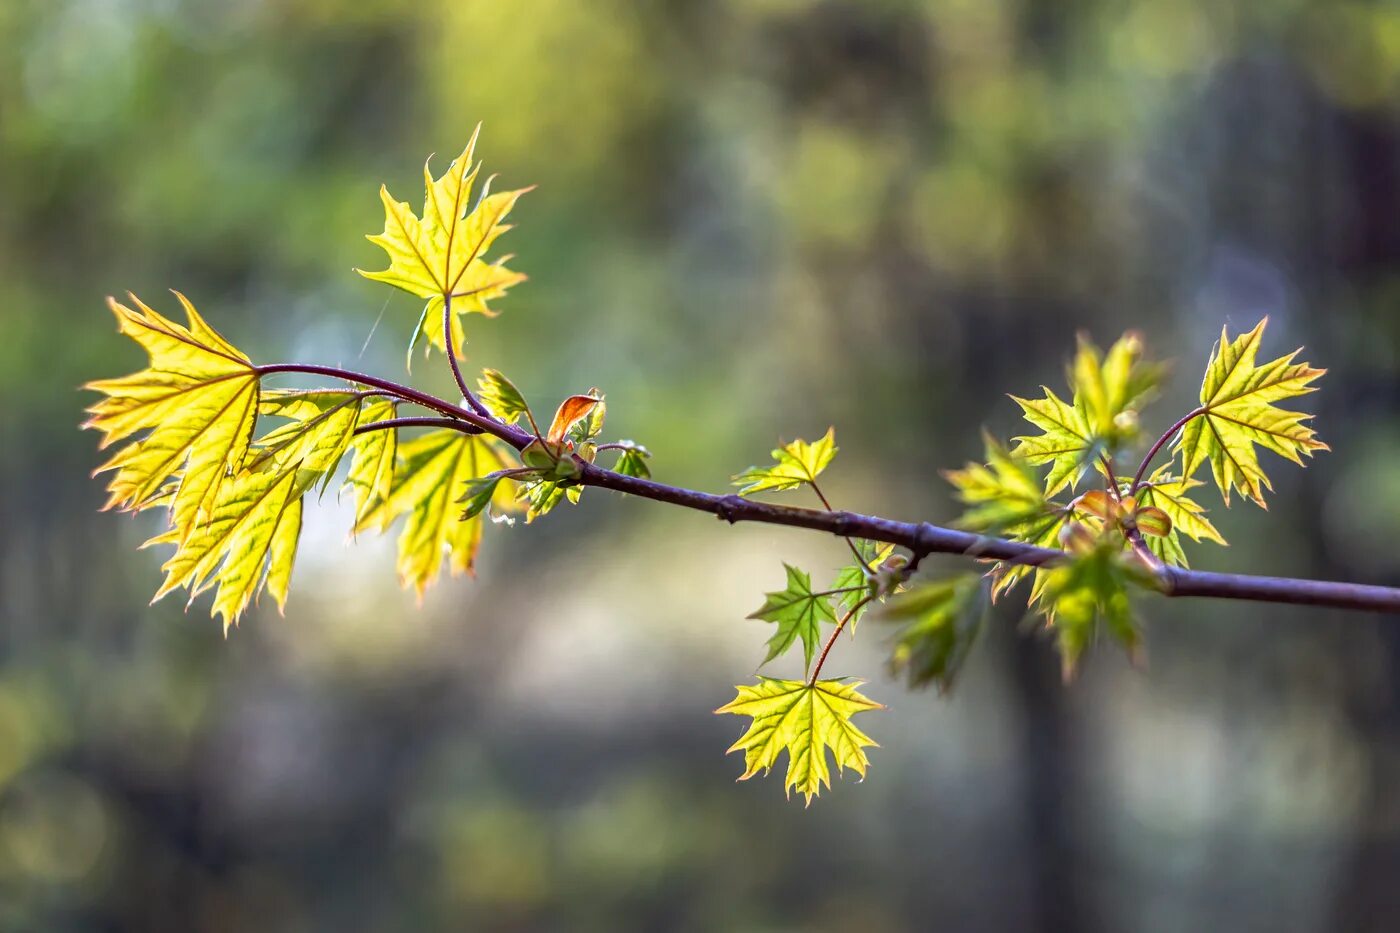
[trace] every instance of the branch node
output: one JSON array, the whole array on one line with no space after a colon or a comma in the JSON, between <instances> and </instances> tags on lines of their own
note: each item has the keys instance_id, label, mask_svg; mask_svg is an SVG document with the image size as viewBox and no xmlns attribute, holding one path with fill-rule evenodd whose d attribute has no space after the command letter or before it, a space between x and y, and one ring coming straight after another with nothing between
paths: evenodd
<instances>
[{"instance_id":1,"label":"branch node","mask_svg":"<svg viewBox=\"0 0 1400 933\"><path fill-rule=\"evenodd\" d=\"M716 514L719 519L733 524L739 520L737 514L747 506L747 500L736 494L730 494L720 498L717 504Z\"/></svg>"}]
</instances>

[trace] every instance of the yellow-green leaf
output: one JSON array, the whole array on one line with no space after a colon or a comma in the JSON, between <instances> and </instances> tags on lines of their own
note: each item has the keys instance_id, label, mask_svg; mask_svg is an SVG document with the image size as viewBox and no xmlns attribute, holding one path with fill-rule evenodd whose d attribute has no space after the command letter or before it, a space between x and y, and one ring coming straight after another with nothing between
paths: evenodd
<instances>
[{"instance_id":1,"label":"yellow-green leaf","mask_svg":"<svg viewBox=\"0 0 1400 933\"><path fill-rule=\"evenodd\" d=\"M106 395L88 409L90 417L84 426L103 432L102 447L134 438L96 471L110 472L108 508L139 510L156 504L169 505L175 529L183 535L211 513L227 476L241 468L251 439L259 403L259 377L248 358L205 323L188 299L176 292L187 318L187 327L172 322L131 296L135 309L108 298L121 332L131 337L149 353L149 368L125 377L89 382L86 388ZM179 479L169 498L162 493L168 482Z\"/></svg>"},{"instance_id":2,"label":"yellow-green leaf","mask_svg":"<svg viewBox=\"0 0 1400 933\"><path fill-rule=\"evenodd\" d=\"M880 620L899 624L889 665L894 673L906 672L910 687L917 688L933 684L943 693L950 689L977 638L984 616L987 602L984 588L977 573L967 573L945 580L918 584L892 599L878 615Z\"/></svg>"},{"instance_id":3,"label":"yellow-green leaf","mask_svg":"<svg viewBox=\"0 0 1400 933\"><path fill-rule=\"evenodd\" d=\"M783 590L765 594L765 603L747 618L774 623L778 628L768 642L768 650L764 664L780 656L800 637L803 646L805 672L810 665L812 657L820 640L822 622L834 624L837 620L829 597L812 591L810 576L805 572L785 563L786 585Z\"/></svg>"},{"instance_id":4,"label":"yellow-green leaf","mask_svg":"<svg viewBox=\"0 0 1400 933\"><path fill-rule=\"evenodd\" d=\"M958 526L977 533L993 534L1042 547L1059 547L1059 533L1071 516L1068 508L1047 498L1044 487L1023 459L1009 452L991 436L984 433L987 464L968 463L962 470L945 471L945 477L955 488L958 498L969 508L957 522ZM994 570L996 580L992 592L996 597L1014 586L1036 568L1014 563L999 563Z\"/></svg>"},{"instance_id":5,"label":"yellow-green leaf","mask_svg":"<svg viewBox=\"0 0 1400 933\"><path fill-rule=\"evenodd\" d=\"M375 272L357 270L366 278L387 283L429 301L419 325L434 346L445 350L443 331L443 302L451 298L453 349L461 350L462 338L461 316L467 313L493 314L488 303L527 277L504 266L508 256L489 263L484 257L497 237L511 228L503 221L525 189L489 194L484 191L473 207L470 194L480 166L472 162L477 135L476 131L463 152L437 180L431 176L430 160L423 165L426 191L422 218L414 214L408 203L396 201L384 186L380 192L386 215L384 232L367 238L388 253L389 268Z\"/></svg>"},{"instance_id":6,"label":"yellow-green leaf","mask_svg":"<svg viewBox=\"0 0 1400 933\"><path fill-rule=\"evenodd\" d=\"M388 494L376 501L356 523L356 531L368 529L384 532L399 517L407 517L398 542L398 571L402 585L413 587L420 597L437 576L445 559L452 574L472 572L483 529L481 516L463 522L456 504L467 482L509 466L503 446L495 439L442 429L399 443L397 460ZM510 495L497 494L496 507L504 512L514 506Z\"/></svg>"},{"instance_id":7,"label":"yellow-green leaf","mask_svg":"<svg viewBox=\"0 0 1400 933\"><path fill-rule=\"evenodd\" d=\"M1051 464L1045 480L1046 494L1052 496L1067 486L1074 488L1088 468L1106 448L1104 440L1096 434L1082 396L1073 404L1067 403L1047 387L1041 386L1046 396L1042 399L1030 400L1012 396L1013 400L1022 408L1025 419L1041 430L1041 434L1015 437L1012 455L1034 466Z\"/></svg>"},{"instance_id":8,"label":"yellow-green leaf","mask_svg":"<svg viewBox=\"0 0 1400 933\"><path fill-rule=\"evenodd\" d=\"M386 497L391 489L397 455L397 431L389 429L367 431L353 437L351 443L353 454L345 485L352 490L356 522L361 521L373 503ZM357 427L363 427L395 418L396 406L388 400L376 398L368 401L362 406Z\"/></svg>"},{"instance_id":9,"label":"yellow-green leaf","mask_svg":"<svg viewBox=\"0 0 1400 933\"><path fill-rule=\"evenodd\" d=\"M1212 353L1200 391L1200 414L1186 424L1175 444L1183 457L1183 476L1192 476L1203 462L1209 461L1213 476L1227 506L1233 489L1237 489L1264 508L1263 491L1273 488L1258 461L1256 444L1302 466L1302 456L1329 449L1305 423L1312 415L1280 408L1274 403L1317 390L1312 383L1327 371L1293 361L1299 350L1259 366L1255 360L1268 318L1264 318L1249 332L1231 340L1226 327Z\"/></svg>"},{"instance_id":10,"label":"yellow-green leaf","mask_svg":"<svg viewBox=\"0 0 1400 933\"><path fill-rule=\"evenodd\" d=\"M162 566L167 576L155 598L181 587L188 588L191 600L211 587L217 587L212 612L223 618L225 630L237 620L265 584L281 606L284 602L301 524L303 495L332 472L348 447L358 417L361 398L356 392L282 393L263 401L268 413L292 420L262 436L249 450L246 468L222 484L216 504L208 518L187 529L174 528L145 544L174 544L177 550Z\"/></svg>"},{"instance_id":11,"label":"yellow-green leaf","mask_svg":"<svg viewBox=\"0 0 1400 933\"><path fill-rule=\"evenodd\" d=\"M1148 547L1160 559L1173 565L1185 567L1189 565L1180 542L1180 534L1184 534L1194 541L1208 540L1223 546L1228 543L1205 515L1206 509L1190 497L1191 490L1204 484L1198 480L1170 475L1168 464L1153 473L1139 489L1136 498L1141 505L1159 508L1170 518L1171 528L1168 534L1160 538L1147 540Z\"/></svg>"},{"instance_id":12,"label":"yellow-green leaf","mask_svg":"<svg viewBox=\"0 0 1400 933\"><path fill-rule=\"evenodd\" d=\"M885 708L856 691L862 681L823 680L813 684L760 677L756 685L738 685L736 699L714 711L718 714L731 714L752 717L750 727L729 750L745 752L745 771L738 780L745 780L760 772L768 773L785 750L788 756L785 791L797 790L808 802L830 784L830 766L826 752L830 749L839 772L848 767L864 778L869 764L864 748L879 746L850 721L858 713Z\"/></svg>"},{"instance_id":13,"label":"yellow-green leaf","mask_svg":"<svg viewBox=\"0 0 1400 933\"><path fill-rule=\"evenodd\" d=\"M1072 677L1082 651L1105 631L1135 656L1139 647L1140 635L1129 597L1129 584L1152 586L1151 576L1133 555L1111 541L1100 539L1091 547L1066 557L1064 561L1044 570L1032 600L1056 634L1065 679Z\"/></svg>"},{"instance_id":14,"label":"yellow-green leaf","mask_svg":"<svg viewBox=\"0 0 1400 933\"><path fill-rule=\"evenodd\" d=\"M479 387L479 399L501 421L508 424L514 424L521 416L525 416L529 411L528 405L522 394L510 380L496 369L484 369L478 383Z\"/></svg>"},{"instance_id":15,"label":"yellow-green leaf","mask_svg":"<svg viewBox=\"0 0 1400 933\"><path fill-rule=\"evenodd\" d=\"M748 495L763 491L781 491L812 483L831 461L839 448L834 445L834 426L822 437L811 443L800 439L772 451L773 465L751 467L734 477L734 485L740 486L739 495Z\"/></svg>"}]
</instances>

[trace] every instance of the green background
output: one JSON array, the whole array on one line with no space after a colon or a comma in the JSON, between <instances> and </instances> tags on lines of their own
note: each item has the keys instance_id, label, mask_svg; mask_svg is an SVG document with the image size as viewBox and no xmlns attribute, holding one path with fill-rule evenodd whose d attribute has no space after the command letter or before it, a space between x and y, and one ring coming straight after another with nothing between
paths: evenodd
<instances>
[{"instance_id":1,"label":"green background","mask_svg":"<svg viewBox=\"0 0 1400 933\"><path fill-rule=\"evenodd\" d=\"M481 120L480 153L503 187L534 184L501 245L532 278L499 303L501 318L468 320L469 364L506 370L539 406L597 384L609 394L609 434L646 442L660 479L715 491L779 440L838 429L828 491L839 506L912 519L956 514L939 471L980 455L979 427L1018 433L1013 393L1058 383L1078 329L1104 344L1131 328L1178 365L1149 429L1187 409L1218 328L1272 316L1266 346L1331 369L1307 404L1332 449L1302 471L1273 459L1273 508L1211 512L1233 548L1192 547L1195 566L1400 584L1400 7L1393 3L1198 0L885 2L552 0L4 0L0 12L0 922L4 930L1184 930L1395 929L1400 914L1400 620L1321 610L1146 601L1149 666L1137 672L1114 650L1095 651L1067 690L1047 639L1018 636L1020 613L1006 601L952 697L908 693L884 673L882 634L872 622L834 651L828 672L861 676L890 710L861 720L880 745L864 785L842 782L804 811L773 778L734 785L741 763L722 754L743 723L709 714L752 674L771 628L745 619L793 560L823 577L843 561L840 543L789 530L738 525L597 491L533 526L490 530L477 580L440 583L419 607L395 586L391 539L346 543L349 508L330 496L310 513L286 618L263 608L224 638L203 601L146 603L159 581L153 519L102 513L95 435L79 433L84 381L138 369L141 355L115 333L103 297L130 289L170 314L176 287L255 360L336 363L397 377L419 303L351 273L380 265L378 183L416 203L424 154L455 155ZM448 393L442 367L416 363L417 384Z\"/></svg>"}]
</instances>

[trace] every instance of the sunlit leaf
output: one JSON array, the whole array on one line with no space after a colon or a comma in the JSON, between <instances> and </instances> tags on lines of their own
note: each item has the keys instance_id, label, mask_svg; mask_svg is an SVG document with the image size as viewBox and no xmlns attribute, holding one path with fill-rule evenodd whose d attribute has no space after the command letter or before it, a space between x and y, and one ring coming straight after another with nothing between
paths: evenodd
<instances>
[{"instance_id":1,"label":"sunlit leaf","mask_svg":"<svg viewBox=\"0 0 1400 933\"><path fill-rule=\"evenodd\" d=\"M559 405L545 439L552 444L561 444L572 427L587 418L601 403L600 398L588 395L574 395L567 398Z\"/></svg>"},{"instance_id":2,"label":"sunlit leaf","mask_svg":"<svg viewBox=\"0 0 1400 933\"><path fill-rule=\"evenodd\" d=\"M789 756L784 788L804 795L808 805L823 787L830 787L830 765L827 754L829 748L839 771L848 767L864 778L869 764L864 748L879 746L850 721L858 713L885 708L857 692L860 681L825 680L815 683L759 678L757 685L738 685L736 699L714 711L718 714L731 714L752 717L752 722L742 737L728 750L745 752L745 770L739 780L770 771L785 750Z\"/></svg>"},{"instance_id":3,"label":"sunlit leaf","mask_svg":"<svg viewBox=\"0 0 1400 933\"><path fill-rule=\"evenodd\" d=\"M1066 402L1048 388L1042 387L1044 398L1033 400L1012 397L1022 409L1025 418L1043 433L1014 438L1013 454L1034 466L1051 465L1045 480L1047 495L1054 495L1066 486L1075 488L1090 465L1102 471L1100 460L1138 437L1138 410L1155 392L1164 368L1141 361L1141 338L1131 333L1125 335L1104 355L1086 336L1080 335L1078 351L1068 372L1073 402Z\"/></svg>"},{"instance_id":4,"label":"sunlit leaf","mask_svg":"<svg viewBox=\"0 0 1400 933\"><path fill-rule=\"evenodd\" d=\"M1221 545L1228 544L1216 528L1205 516L1207 510L1189 496L1192 489L1204 485L1201 481L1172 475L1169 471L1171 465L1165 465L1153 473L1138 490L1137 499L1140 504L1161 509L1170 519L1171 531L1159 539L1147 539L1148 546L1159 559L1176 566L1189 567L1179 536L1183 533L1194 541L1208 540Z\"/></svg>"},{"instance_id":5,"label":"sunlit leaf","mask_svg":"<svg viewBox=\"0 0 1400 933\"><path fill-rule=\"evenodd\" d=\"M618 444L624 445L614 468L615 472L625 475L642 478L649 478L651 474L649 466L646 461L652 456L646 448L631 441L622 441Z\"/></svg>"},{"instance_id":6,"label":"sunlit leaf","mask_svg":"<svg viewBox=\"0 0 1400 933\"><path fill-rule=\"evenodd\" d=\"M1023 410L1025 419L1041 430L1041 434L1015 437L1012 455L1032 465L1051 465L1045 480L1046 495L1053 495L1067 486L1075 488L1088 467L1106 450L1106 442L1095 433L1081 398L1075 405L1068 404L1047 387L1042 387L1046 397L1035 400L1012 397Z\"/></svg>"},{"instance_id":7,"label":"sunlit leaf","mask_svg":"<svg viewBox=\"0 0 1400 933\"><path fill-rule=\"evenodd\" d=\"M1103 632L1124 646L1134 658L1139 650L1140 634L1129 597L1129 586L1152 586L1152 578L1135 557L1110 541L1097 538L1090 547L1067 556L1063 561L1043 570L1043 578L1034 597L1034 604L1054 630L1060 651L1065 679L1072 677L1081 654Z\"/></svg>"},{"instance_id":8,"label":"sunlit leaf","mask_svg":"<svg viewBox=\"0 0 1400 933\"><path fill-rule=\"evenodd\" d=\"M390 267L378 272L358 271L367 278L386 283L429 300L419 326L434 346L445 350L443 334L443 302L451 296L453 348L460 350L462 342L461 317L468 313L493 314L488 303L527 277L504 266L507 256L490 263L484 257L497 237L511 228L503 221L525 189L490 194L484 191L473 207L470 194L480 166L472 161L477 136L475 132L461 155L451 163L442 176L434 180L427 162L424 167L425 199L422 217L415 215L408 203L396 201L383 186L380 192L386 215L384 232L367 238L387 252Z\"/></svg>"},{"instance_id":9,"label":"sunlit leaf","mask_svg":"<svg viewBox=\"0 0 1400 933\"><path fill-rule=\"evenodd\" d=\"M758 492L785 490L812 483L831 461L838 449L834 443L834 428L830 428L824 436L811 443L800 439L772 451L774 464L750 467L734 477L734 485L740 486L739 495L750 495Z\"/></svg>"},{"instance_id":10,"label":"sunlit leaf","mask_svg":"<svg viewBox=\"0 0 1400 933\"><path fill-rule=\"evenodd\" d=\"M351 439L353 454L345 485L352 490L356 523L362 520L373 503L386 497L391 489L397 453L397 431L390 429L365 431ZM395 418L396 410L394 403L384 399L375 398L367 401L362 405L357 427L361 428Z\"/></svg>"},{"instance_id":11,"label":"sunlit leaf","mask_svg":"<svg viewBox=\"0 0 1400 933\"><path fill-rule=\"evenodd\" d=\"M464 522L456 502L469 481L510 466L503 445L491 438L442 429L399 443L397 462L388 494L374 503L356 525L356 530L384 531L399 517L407 518L398 541L398 573L404 586L412 586L419 595L437 578L444 560L453 574L471 572L484 528L480 516ZM494 506L503 512L513 508L514 499L502 488Z\"/></svg>"},{"instance_id":12,"label":"sunlit leaf","mask_svg":"<svg viewBox=\"0 0 1400 933\"><path fill-rule=\"evenodd\" d=\"M143 509L159 502L170 507L172 526L184 535L212 512L225 479L242 466L254 428L259 399L259 375L246 357L206 324L186 297L176 293L187 318L187 327L171 322L131 295L135 310L109 298L121 332L131 337L149 354L149 368L125 377L89 382L86 388L106 395L88 409L90 416L84 426L103 432L102 448L120 441L131 440L96 471L110 472L108 508ZM160 497L164 486L178 476L178 482L169 498Z\"/></svg>"},{"instance_id":13,"label":"sunlit leaf","mask_svg":"<svg viewBox=\"0 0 1400 933\"><path fill-rule=\"evenodd\" d=\"M1209 461L1213 476L1227 506L1235 487L1264 508L1263 491L1272 488L1257 458L1256 444L1302 466L1302 455L1310 456L1316 451L1329 449L1305 423L1312 415L1276 407L1275 402L1316 391L1312 383L1327 371L1292 362L1300 350L1258 366L1255 360L1268 318L1263 319L1251 331L1231 340L1225 327L1211 355L1200 393L1202 414L1185 424L1175 445L1182 455L1184 476L1192 476L1203 462Z\"/></svg>"},{"instance_id":14,"label":"sunlit leaf","mask_svg":"<svg viewBox=\"0 0 1400 933\"><path fill-rule=\"evenodd\" d=\"M1044 487L1026 461L1008 452L990 435L984 434L987 461L986 465L970 463L960 470L945 471L944 475L954 487L960 500L969 507L956 523L959 527L979 533L995 535L1042 547L1059 548L1059 533L1069 519L1071 513L1067 507L1047 498ZM1014 563L1001 563L996 566L993 594L998 595L1013 587L1036 568Z\"/></svg>"},{"instance_id":15,"label":"sunlit leaf","mask_svg":"<svg viewBox=\"0 0 1400 933\"><path fill-rule=\"evenodd\" d=\"M878 619L899 625L890 659L891 670L897 674L904 672L911 687L919 688L933 684L943 693L950 689L977 638L988 604L986 589L978 574L968 573L945 580L917 584L892 599L879 613Z\"/></svg>"},{"instance_id":16,"label":"sunlit leaf","mask_svg":"<svg viewBox=\"0 0 1400 933\"><path fill-rule=\"evenodd\" d=\"M496 369L484 369L478 383L479 387L479 400L501 421L508 424L513 424L529 412L529 408L522 394L510 380Z\"/></svg>"},{"instance_id":17,"label":"sunlit leaf","mask_svg":"<svg viewBox=\"0 0 1400 933\"><path fill-rule=\"evenodd\" d=\"M268 415L287 418L288 422L263 435L249 449L246 468L223 483L211 516L183 532L177 527L150 540L146 545L175 544L176 552L162 565L167 577L155 597L160 598L176 588L188 588L191 600L203 591L217 586L212 613L223 617L225 628L236 622L265 583L280 605L284 604L301 523L302 498L318 481L325 482L344 454L360 415L361 395L349 392L282 393L264 398L263 407Z\"/></svg>"},{"instance_id":18,"label":"sunlit leaf","mask_svg":"<svg viewBox=\"0 0 1400 933\"><path fill-rule=\"evenodd\" d=\"M783 590L765 594L765 603L747 618L776 623L777 630L768 642L768 652L764 664L782 655L798 638L802 640L804 658L804 671L810 667L812 657L821 639L821 626L823 622L835 624L836 618L829 597L813 592L809 574L785 563L786 585Z\"/></svg>"},{"instance_id":19,"label":"sunlit leaf","mask_svg":"<svg viewBox=\"0 0 1400 933\"><path fill-rule=\"evenodd\" d=\"M840 569L830 589L839 591L832 597L839 614L852 613L846 628L854 634L857 625L869 607L869 600L884 595L879 592L879 569L893 555L895 547L891 544L860 539L854 542L862 562L853 562ZM867 572L867 568L876 572L874 576Z\"/></svg>"}]
</instances>

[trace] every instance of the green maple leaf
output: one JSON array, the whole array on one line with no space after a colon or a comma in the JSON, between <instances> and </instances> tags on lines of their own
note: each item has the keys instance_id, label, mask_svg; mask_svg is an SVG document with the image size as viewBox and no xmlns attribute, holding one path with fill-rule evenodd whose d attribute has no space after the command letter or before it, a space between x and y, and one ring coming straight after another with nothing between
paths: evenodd
<instances>
[{"instance_id":1,"label":"green maple leaf","mask_svg":"<svg viewBox=\"0 0 1400 933\"><path fill-rule=\"evenodd\" d=\"M177 588L188 588L191 600L208 588L217 587L212 613L223 617L225 630L235 623L264 586L281 607L285 604L301 524L303 496L318 482L325 483L348 448L359 417L362 395L353 392L265 393L260 406L264 414L290 420L261 437L249 449L245 468L222 484L214 507L208 518L183 531L177 527L146 542L146 546L172 543L177 549L162 567L167 576L156 595L157 599Z\"/></svg>"},{"instance_id":2,"label":"green maple leaf","mask_svg":"<svg viewBox=\"0 0 1400 933\"><path fill-rule=\"evenodd\" d=\"M838 591L832 597L837 608L841 614L851 614L847 627L853 636L859 622L871 606L871 600L885 598L880 592L880 568L895 551L895 545L859 539L854 542L862 562L853 562L843 567L837 574L831 586L832 590ZM873 578L867 571L867 567L877 572Z\"/></svg>"},{"instance_id":3,"label":"green maple leaf","mask_svg":"<svg viewBox=\"0 0 1400 933\"><path fill-rule=\"evenodd\" d=\"M224 482L242 466L253 432L260 397L258 372L244 355L204 322L191 303L177 292L188 322L184 327L165 318L131 295L135 310L109 297L108 302L117 319L120 331L135 340L149 355L149 368L125 377L91 382L84 387L107 396L88 408L89 418L83 426L103 432L102 448L122 440L129 442L95 472L112 472L106 508L139 510L162 504L169 508L173 527L183 536L212 513ZM166 486L177 479L172 491Z\"/></svg>"},{"instance_id":4,"label":"green maple leaf","mask_svg":"<svg viewBox=\"0 0 1400 933\"><path fill-rule=\"evenodd\" d=\"M1058 535L1070 516L1069 508L1048 498L1045 487L1025 459L1008 451L991 436L984 433L986 464L968 463L963 469L945 471L944 476L955 489L958 497L968 508L955 524L959 527L982 534L991 534L1042 547L1059 547ZM994 570L996 581L992 592L995 597L1011 588L1036 568L1020 564L999 563Z\"/></svg>"},{"instance_id":5,"label":"green maple leaf","mask_svg":"<svg viewBox=\"0 0 1400 933\"><path fill-rule=\"evenodd\" d=\"M945 580L918 584L892 599L879 614L880 620L899 624L889 665L894 673L906 672L909 686L917 688L933 684L942 692L949 690L975 642L985 616L987 602L980 576L975 573L967 573Z\"/></svg>"},{"instance_id":6,"label":"green maple leaf","mask_svg":"<svg viewBox=\"0 0 1400 933\"><path fill-rule=\"evenodd\" d=\"M1101 537L1086 551L1071 554L1063 561L1043 570L1032 601L1056 634L1065 678L1070 679L1085 648L1105 632L1135 656L1140 645L1140 632L1132 609L1129 592L1131 586L1154 586L1152 576L1132 554L1110 539Z\"/></svg>"},{"instance_id":7,"label":"green maple leaf","mask_svg":"<svg viewBox=\"0 0 1400 933\"><path fill-rule=\"evenodd\" d=\"M530 409L522 394L510 380L497 370L484 369L478 382L479 388L478 398L498 419L507 424L514 424L520 417L529 415Z\"/></svg>"},{"instance_id":8,"label":"green maple leaf","mask_svg":"<svg viewBox=\"0 0 1400 933\"><path fill-rule=\"evenodd\" d=\"M384 231L367 239L384 249L391 263L387 269L375 272L358 270L364 277L392 285L428 301L413 339L424 333L435 347L445 349L443 330L443 303L449 296L452 301L452 336L454 350L460 351L463 340L461 317L468 313L494 314L488 303L527 277L504 266L508 256L490 263L483 258L497 237L512 228L503 221L526 188L493 194L484 191L474 206L471 200L472 188L480 167L472 161L479 126L461 155L455 159L441 177L434 179L429 168L431 159L424 164L425 200L421 218L404 202L397 202L383 185L380 192L386 215Z\"/></svg>"},{"instance_id":9,"label":"green maple leaf","mask_svg":"<svg viewBox=\"0 0 1400 933\"><path fill-rule=\"evenodd\" d=\"M1236 488L1264 508L1263 491L1272 488L1257 458L1256 444L1303 466L1302 456L1329 449L1305 423L1312 415L1276 407L1275 402L1316 391L1312 383L1327 371L1292 362L1300 350L1258 366L1255 358L1268 320L1266 316L1251 331L1232 340L1224 327L1207 366L1200 394L1200 415L1185 424L1175 444L1182 457L1184 475L1190 477L1206 460L1210 462L1212 474L1228 507L1231 491Z\"/></svg>"},{"instance_id":10,"label":"green maple leaf","mask_svg":"<svg viewBox=\"0 0 1400 933\"><path fill-rule=\"evenodd\" d=\"M869 764L864 748L879 746L850 721L858 713L885 708L857 692L860 681L827 680L810 684L805 682L760 678L756 685L738 685L736 699L714 711L718 714L734 714L753 718L746 732L728 750L745 752L745 770L739 780L770 771L785 750L789 756L784 788L790 794L792 789L805 796L807 804L825 787L830 787L830 766L827 755L829 748L840 772L848 767L864 778Z\"/></svg>"},{"instance_id":11,"label":"green maple leaf","mask_svg":"<svg viewBox=\"0 0 1400 933\"><path fill-rule=\"evenodd\" d=\"M373 500L355 525L356 532L368 529L383 532L400 517L407 518L398 541L398 572L404 587L412 586L420 596L437 577L444 560L453 574L472 572L483 533L483 519L479 516L463 521L455 503L468 482L510 466L506 460L508 448L496 439L443 428L398 444L397 461L388 493ZM504 493L496 496L495 506L504 512L514 508L514 498Z\"/></svg>"},{"instance_id":12,"label":"green maple leaf","mask_svg":"<svg viewBox=\"0 0 1400 933\"><path fill-rule=\"evenodd\" d=\"M834 428L830 428L824 436L813 442L799 439L772 451L773 464L748 468L733 478L733 484L740 487L739 494L745 496L764 491L781 491L815 483L816 478L829 464L837 451L834 442Z\"/></svg>"},{"instance_id":13,"label":"green maple leaf","mask_svg":"<svg viewBox=\"0 0 1400 933\"><path fill-rule=\"evenodd\" d=\"M616 473L641 478L649 478L651 474L649 466L646 461L652 456L644 446L625 440L617 443L623 446L614 469Z\"/></svg>"},{"instance_id":14,"label":"green maple leaf","mask_svg":"<svg viewBox=\"0 0 1400 933\"><path fill-rule=\"evenodd\" d=\"M784 590L767 593L764 604L747 618L774 623L778 629L768 642L768 653L764 660L765 665L782 654L800 637L804 652L804 671L810 666L812 657L821 639L820 631L822 622L835 623L836 619L829 597L813 593L809 574L785 563L787 581Z\"/></svg>"},{"instance_id":15,"label":"green maple leaf","mask_svg":"<svg viewBox=\"0 0 1400 933\"><path fill-rule=\"evenodd\" d=\"M1054 495L1067 485L1074 489L1090 466L1103 470L1099 460L1135 440L1138 435L1138 412L1154 393L1164 368L1141 360L1141 339L1131 332L1123 336L1103 356L1093 343L1081 334L1078 351L1068 373L1073 402L1067 402L1043 385L1044 398L1032 400L1011 396L1023 410L1024 418L1043 433L1016 437L1012 453L1032 465L1051 465L1045 481L1047 495Z\"/></svg>"},{"instance_id":16,"label":"green maple leaf","mask_svg":"<svg viewBox=\"0 0 1400 933\"><path fill-rule=\"evenodd\" d=\"M1171 521L1171 528L1166 536L1146 536L1146 544L1158 558L1173 565L1185 567L1189 566L1179 536L1183 533L1194 541L1209 540L1221 545L1228 544L1215 527L1205 516L1206 509L1189 497L1192 489L1204 485L1200 480L1170 475L1170 465L1165 465L1153 473L1139 489L1136 495L1137 502L1143 506L1151 506L1161 509Z\"/></svg>"}]
</instances>

